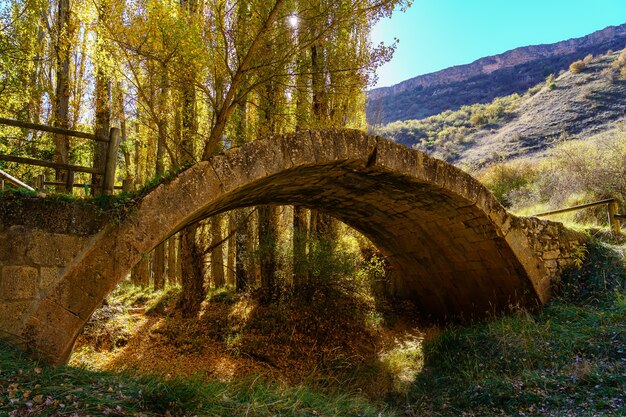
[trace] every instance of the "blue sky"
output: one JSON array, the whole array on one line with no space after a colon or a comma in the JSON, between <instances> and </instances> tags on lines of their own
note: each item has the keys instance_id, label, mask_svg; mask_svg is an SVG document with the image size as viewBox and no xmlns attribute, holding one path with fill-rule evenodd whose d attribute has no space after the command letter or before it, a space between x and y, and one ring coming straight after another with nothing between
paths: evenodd
<instances>
[{"instance_id":1,"label":"blue sky","mask_svg":"<svg viewBox=\"0 0 626 417\"><path fill-rule=\"evenodd\" d=\"M626 0L416 0L406 13L395 12L391 18L378 22L372 34L372 41L376 44L380 42L391 43L395 37L401 41L391 62L378 69L379 80L377 86L389 86L418 75L432 72L452 66L469 63L479 58L500 53L521 46L550 43L585 35L608 26L626 23Z\"/></svg>"}]
</instances>

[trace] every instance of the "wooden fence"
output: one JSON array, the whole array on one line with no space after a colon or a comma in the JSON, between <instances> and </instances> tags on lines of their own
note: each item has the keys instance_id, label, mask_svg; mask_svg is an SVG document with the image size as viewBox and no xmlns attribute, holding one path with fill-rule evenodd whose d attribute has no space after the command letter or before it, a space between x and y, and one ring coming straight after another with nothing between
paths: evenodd
<instances>
[{"instance_id":1,"label":"wooden fence","mask_svg":"<svg viewBox=\"0 0 626 417\"><path fill-rule=\"evenodd\" d=\"M617 213L618 207L616 199L612 198L566 208L545 212L532 215L535 217L542 217L575 211L579 210L603 205L607 205L608 219L609 225L615 237L621 235L621 230L620 219L626 219L626 214L621 214Z\"/></svg>"},{"instance_id":2,"label":"wooden fence","mask_svg":"<svg viewBox=\"0 0 626 417\"><path fill-rule=\"evenodd\" d=\"M0 118L0 125L4 125L26 129L48 132L65 136L81 138L106 143L105 161L101 166L97 166L89 167L22 157L11 155L0 155L0 160L5 161L50 168L67 173L65 182L51 181L46 181L45 176L39 176L36 187L42 189L46 185L64 186L66 191L71 193L74 187L81 187L85 185L74 184L74 174L78 172L89 173L93 176L102 178L100 190L94 190L96 194L101 193L107 195L112 194L115 187L115 172L121 135L119 128L112 128L107 132L98 132L101 134L93 134L55 127L3 118ZM7 181L17 186L25 186L22 182L3 172L2 179Z\"/></svg>"}]
</instances>

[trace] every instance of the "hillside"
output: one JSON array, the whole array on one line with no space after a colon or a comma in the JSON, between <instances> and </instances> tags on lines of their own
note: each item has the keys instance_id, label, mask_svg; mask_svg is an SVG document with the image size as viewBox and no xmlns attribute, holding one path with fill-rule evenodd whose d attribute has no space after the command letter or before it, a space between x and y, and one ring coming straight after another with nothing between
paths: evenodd
<instances>
[{"instance_id":1,"label":"hillside","mask_svg":"<svg viewBox=\"0 0 626 417\"><path fill-rule=\"evenodd\" d=\"M399 120L420 119L449 110L455 110L465 105L490 102L496 97L506 96L515 93L522 93L545 79L547 75L567 69L570 63L589 54L596 55L604 54L610 50L620 50L626 46L626 24L618 26L612 26L583 37L568 40L552 44L522 47L498 55L482 58L470 64L452 67L441 71L416 77L393 86L371 90L368 94L367 119L369 124L384 124Z\"/></svg>"},{"instance_id":2,"label":"hillside","mask_svg":"<svg viewBox=\"0 0 626 417\"><path fill-rule=\"evenodd\" d=\"M457 111L448 111L425 119L394 122L376 129L376 133L390 137L405 145L423 150L454 163L474 167L479 167L494 161L541 153L557 142L575 139L585 139L601 133L611 132L626 115L626 78L622 70L626 63L626 53L615 52L590 59L584 69L576 74L568 70L558 77L541 83L520 96L516 94L495 100L488 104L478 104L463 107Z\"/></svg>"}]
</instances>

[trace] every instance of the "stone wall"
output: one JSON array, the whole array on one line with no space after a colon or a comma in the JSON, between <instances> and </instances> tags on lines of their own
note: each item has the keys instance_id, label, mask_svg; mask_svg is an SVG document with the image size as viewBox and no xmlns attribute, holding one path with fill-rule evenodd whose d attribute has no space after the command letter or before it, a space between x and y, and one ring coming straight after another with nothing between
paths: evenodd
<instances>
[{"instance_id":1,"label":"stone wall","mask_svg":"<svg viewBox=\"0 0 626 417\"><path fill-rule=\"evenodd\" d=\"M507 242L515 251L517 256L525 268L542 302L548 301L551 295L552 286L559 280L563 270L574 265L578 249L588 241L586 236L567 228L561 223L534 218L520 218L511 216L510 230L503 230L507 237Z\"/></svg>"},{"instance_id":2,"label":"stone wall","mask_svg":"<svg viewBox=\"0 0 626 417\"><path fill-rule=\"evenodd\" d=\"M25 322L39 300L45 297L48 289L58 280L64 270L84 247L91 236L103 226L105 219L94 207L74 203L35 199L9 197L0 200L0 337L11 340L14 344L21 333Z\"/></svg>"}]
</instances>

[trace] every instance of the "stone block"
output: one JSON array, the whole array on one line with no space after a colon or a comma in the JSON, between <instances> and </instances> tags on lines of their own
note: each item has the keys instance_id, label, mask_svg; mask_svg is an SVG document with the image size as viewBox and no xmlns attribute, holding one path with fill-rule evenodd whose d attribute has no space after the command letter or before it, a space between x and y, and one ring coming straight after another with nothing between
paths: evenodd
<instances>
[{"instance_id":1,"label":"stone block","mask_svg":"<svg viewBox=\"0 0 626 417\"><path fill-rule=\"evenodd\" d=\"M45 266L65 266L80 252L88 238L78 236L55 234L37 231L32 238L27 251L28 258L35 264Z\"/></svg>"},{"instance_id":2,"label":"stone block","mask_svg":"<svg viewBox=\"0 0 626 417\"><path fill-rule=\"evenodd\" d=\"M33 315L29 317L22 332L24 336L29 343L29 348L38 352L48 362L53 365L60 365L66 362L71 352L75 337L86 322L59 305L46 299L41 301Z\"/></svg>"},{"instance_id":3,"label":"stone block","mask_svg":"<svg viewBox=\"0 0 626 417\"><path fill-rule=\"evenodd\" d=\"M56 280L58 272L59 272L59 268L51 267L40 267L40 279L39 286L40 290L45 290L49 288Z\"/></svg>"},{"instance_id":4,"label":"stone block","mask_svg":"<svg viewBox=\"0 0 626 417\"><path fill-rule=\"evenodd\" d=\"M2 275L0 283L0 299L9 300L29 299L36 297L37 291L38 276L39 274L37 269L29 266L6 266L2 268Z\"/></svg>"},{"instance_id":5,"label":"stone block","mask_svg":"<svg viewBox=\"0 0 626 417\"><path fill-rule=\"evenodd\" d=\"M9 340L11 336L16 336L20 334L22 329L22 325L25 321L26 315L29 311L34 301L20 301L16 302L0 301L0 337Z\"/></svg>"},{"instance_id":6,"label":"stone block","mask_svg":"<svg viewBox=\"0 0 626 417\"><path fill-rule=\"evenodd\" d=\"M557 250L551 250L544 252L542 258L545 260L550 260L557 259L559 258L561 253L560 250L556 249Z\"/></svg>"},{"instance_id":7,"label":"stone block","mask_svg":"<svg viewBox=\"0 0 626 417\"><path fill-rule=\"evenodd\" d=\"M26 263L25 255L28 245L28 240L30 234L28 230L22 226L14 226L4 229L0 234L0 264L19 264Z\"/></svg>"}]
</instances>

